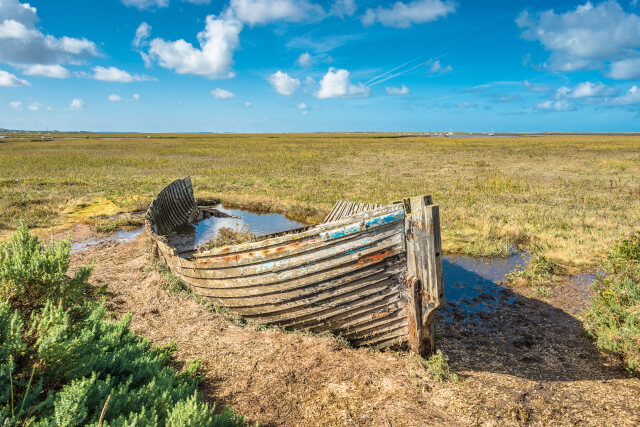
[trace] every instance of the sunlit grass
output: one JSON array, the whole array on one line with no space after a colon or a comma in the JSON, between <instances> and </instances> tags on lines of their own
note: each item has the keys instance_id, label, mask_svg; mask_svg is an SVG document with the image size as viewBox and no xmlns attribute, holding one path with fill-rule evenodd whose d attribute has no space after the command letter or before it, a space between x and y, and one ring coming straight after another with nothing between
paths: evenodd
<instances>
[{"instance_id":1,"label":"sunlit grass","mask_svg":"<svg viewBox=\"0 0 640 427\"><path fill-rule=\"evenodd\" d=\"M50 227L99 215L99 205L123 211L143 209L165 184L191 174L198 197L217 197L228 203L288 213L300 220L320 221L337 199L385 203L411 195L430 194L441 207L444 250L479 255L505 254L517 246L525 248L534 244L545 248L544 255L567 267L593 266L617 240L632 232L640 222L640 137L620 135L555 135L514 138L445 138L368 134L206 135L154 135L152 139L107 140L81 135L57 136L55 141L10 140L0 145L0 229L14 229L21 220L33 227Z\"/></svg>"}]
</instances>

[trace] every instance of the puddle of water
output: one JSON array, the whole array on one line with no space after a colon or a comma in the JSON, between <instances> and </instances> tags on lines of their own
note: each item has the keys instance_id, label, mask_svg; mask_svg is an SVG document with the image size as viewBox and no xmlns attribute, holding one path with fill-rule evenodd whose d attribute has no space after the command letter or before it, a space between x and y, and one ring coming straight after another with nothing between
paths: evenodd
<instances>
[{"instance_id":1,"label":"puddle of water","mask_svg":"<svg viewBox=\"0 0 640 427\"><path fill-rule=\"evenodd\" d=\"M220 229L224 227L236 230L241 230L246 226L253 235L262 235L274 233L307 226L307 224L288 219L285 215L273 213L258 213L237 209L228 209L220 204L214 207L222 212L232 216L223 218L211 217L198 222L195 228L195 245L201 245L216 238Z\"/></svg>"},{"instance_id":2,"label":"puddle of water","mask_svg":"<svg viewBox=\"0 0 640 427\"><path fill-rule=\"evenodd\" d=\"M99 239L92 238L82 241L83 242L72 243L70 251L71 253L75 253L84 251L88 249L89 247L104 243L111 242L121 243L124 242L129 242L134 241L144 230L144 226L134 230L124 230L117 233L111 236Z\"/></svg>"},{"instance_id":3,"label":"puddle of water","mask_svg":"<svg viewBox=\"0 0 640 427\"><path fill-rule=\"evenodd\" d=\"M446 302L460 310L465 314L495 311L502 303L513 304L516 299L507 288L501 285L507 274L519 266L526 266L527 258L525 254L517 253L505 258L458 256L444 256L443 263Z\"/></svg>"}]
</instances>

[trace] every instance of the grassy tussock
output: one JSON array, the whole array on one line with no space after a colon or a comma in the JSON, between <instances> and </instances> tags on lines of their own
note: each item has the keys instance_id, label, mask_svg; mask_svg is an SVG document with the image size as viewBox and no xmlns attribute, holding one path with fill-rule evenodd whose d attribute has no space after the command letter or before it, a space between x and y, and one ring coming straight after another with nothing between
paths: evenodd
<instances>
[{"instance_id":1,"label":"grassy tussock","mask_svg":"<svg viewBox=\"0 0 640 427\"><path fill-rule=\"evenodd\" d=\"M619 356L631 372L640 376L640 231L619 243L611 253L604 265L604 274L599 275L594 283L594 289L596 293L592 300L592 305L585 318L585 327L588 332L596 341L599 347L606 351Z\"/></svg>"},{"instance_id":2,"label":"grassy tussock","mask_svg":"<svg viewBox=\"0 0 640 427\"><path fill-rule=\"evenodd\" d=\"M242 228L236 230L226 227L219 228L216 238L206 243L201 247L204 249L211 249L225 246L251 242L256 240L256 236L252 233L246 225Z\"/></svg>"},{"instance_id":3,"label":"grassy tussock","mask_svg":"<svg viewBox=\"0 0 640 427\"><path fill-rule=\"evenodd\" d=\"M528 264L507 274L506 279L511 285L522 286L531 286L536 296L545 298L550 296L550 288L553 284L555 278L562 275L566 274L566 269L548 257L542 254L541 248L536 248L532 257Z\"/></svg>"}]
</instances>

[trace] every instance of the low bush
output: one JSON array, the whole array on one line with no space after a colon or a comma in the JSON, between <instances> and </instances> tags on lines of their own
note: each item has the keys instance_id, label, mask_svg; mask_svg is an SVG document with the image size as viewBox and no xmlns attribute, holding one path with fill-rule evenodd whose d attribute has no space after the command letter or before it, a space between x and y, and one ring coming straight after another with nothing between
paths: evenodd
<instances>
[{"instance_id":1,"label":"low bush","mask_svg":"<svg viewBox=\"0 0 640 427\"><path fill-rule=\"evenodd\" d=\"M80 298L87 286L90 268L81 269L72 279L66 275L69 264L69 242L44 246L22 226L9 242L0 247L0 357L0 425L9 426L20 424L44 425L98 425L101 419L104 426L163 425L223 426L243 425L243 419L228 409L215 416L212 408L198 399L197 384L203 378L200 374L201 365L196 360L181 374L168 364L176 345L153 349L148 341L134 334L129 328L130 315L117 322L108 320L105 306Z\"/></svg>"},{"instance_id":2,"label":"low bush","mask_svg":"<svg viewBox=\"0 0 640 427\"><path fill-rule=\"evenodd\" d=\"M630 372L640 375L640 232L637 233L619 243L612 251L604 264L604 274L597 275L594 285L595 294L592 300L591 307L585 317L585 327L588 332L596 341L600 348L621 358Z\"/></svg>"}]
</instances>

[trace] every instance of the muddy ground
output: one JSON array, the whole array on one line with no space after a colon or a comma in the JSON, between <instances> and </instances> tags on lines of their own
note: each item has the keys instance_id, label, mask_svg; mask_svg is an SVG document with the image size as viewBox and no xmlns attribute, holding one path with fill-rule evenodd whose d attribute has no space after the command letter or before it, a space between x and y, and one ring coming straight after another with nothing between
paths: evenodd
<instances>
[{"instance_id":1,"label":"muddy ground","mask_svg":"<svg viewBox=\"0 0 640 427\"><path fill-rule=\"evenodd\" d=\"M349 348L335 339L237 326L188 297L164 291L162 276L149 268L149 247L144 234L132 242L104 242L72 254L72 269L95 262L92 284L108 283L108 307L119 317L132 312L132 329L159 345L178 342L177 364L197 358L203 362L206 380L200 389L206 400L220 408L230 404L250 421L264 426L287 425L374 425L378 426L467 425L640 425L640 379L628 377L616 361L601 354L583 333L579 317L587 306L589 291L584 285L571 282L556 289L547 301L530 298L516 290L504 289L499 297L502 302L494 312L470 314L455 304L448 304L438 318L439 347L450 359L450 364L461 380L440 385L430 380L410 354ZM88 226L78 225L69 232L73 242L96 236Z\"/></svg>"}]
</instances>

